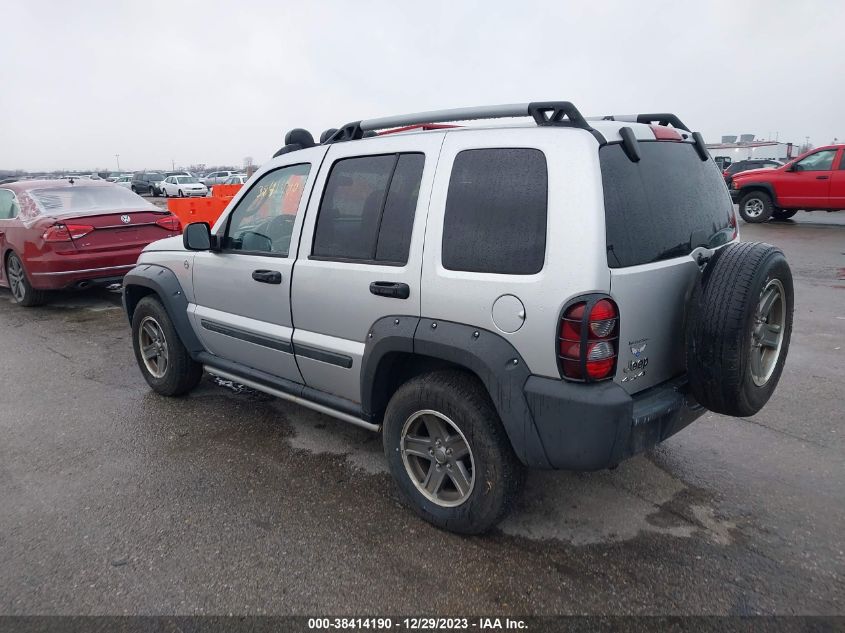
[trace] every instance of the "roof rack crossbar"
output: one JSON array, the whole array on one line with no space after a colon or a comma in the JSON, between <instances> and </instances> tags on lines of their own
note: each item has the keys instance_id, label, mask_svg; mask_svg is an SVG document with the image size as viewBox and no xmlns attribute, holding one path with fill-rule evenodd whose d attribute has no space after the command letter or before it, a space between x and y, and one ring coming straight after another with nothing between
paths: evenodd
<instances>
[{"instance_id":1,"label":"roof rack crossbar","mask_svg":"<svg viewBox=\"0 0 845 633\"><path fill-rule=\"evenodd\" d=\"M662 126L671 126L691 133L690 128L683 123L676 114L669 113L642 113L644 114L621 115L609 115L602 117L598 117L603 120L626 122L633 122L647 124L651 124L655 123Z\"/></svg>"},{"instance_id":2,"label":"roof rack crossbar","mask_svg":"<svg viewBox=\"0 0 845 633\"><path fill-rule=\"evenodd\" d=\"M569 102L553 102L552 101L459 108L393 116L364 120L347 124L341 128L324 142L331 143L362 138L365 132L419 125L505 118L532 117L538 125L556 125L580 128L596 133L573 104Z\"/></svg>"}]
</instances>

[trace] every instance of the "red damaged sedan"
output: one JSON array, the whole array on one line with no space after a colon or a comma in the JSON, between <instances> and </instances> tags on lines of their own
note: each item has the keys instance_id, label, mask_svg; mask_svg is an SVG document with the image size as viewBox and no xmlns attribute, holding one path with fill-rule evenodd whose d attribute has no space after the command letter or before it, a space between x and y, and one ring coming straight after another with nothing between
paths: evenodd
<instances>
[{"instance_id":1,"label":"red damaged sedan","mask_svg":"<svg viewBox=\"0 0 845 633\"><path fill-rule=\"evenodd\" d=\"M110 285L121 282L123 276L135 263L142 249L151 242L178 234L181 230L180 222L174 215L151 204L131 191L111 183L77 179L72 180L31 180L0 185L0 285L10 289L14 301L23 306L36 306L46 301L46 291L62 289L81 289L95 285Z\"/></svg>"}]
</instances>

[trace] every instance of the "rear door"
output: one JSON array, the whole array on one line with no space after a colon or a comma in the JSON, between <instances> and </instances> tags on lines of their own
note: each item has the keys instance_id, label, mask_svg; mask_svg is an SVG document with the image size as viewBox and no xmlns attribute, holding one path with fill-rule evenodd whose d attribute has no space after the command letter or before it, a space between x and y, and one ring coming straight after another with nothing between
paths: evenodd
<instances>
[{"instance_id":1,"label":"rear door","mask_svg":"<svg viewBox=\"0 0 845 633\"><path fill-rule=\"evenodd\" d=\"M690 255L697 246L716 248L734 239L737 235L733 206L716 165L711 161L701 161L691 143L666 141L639 141L641 160L635 163L628 159L620 144L610 143L599 150L604 196L608 264L611 274L611 295L619 306L620 318L619 358L616 379L630 394L685 373L684 323L689 294L699 272L697 264Z\"/></svg>"},{"instance_id":2,"label":"rear door","mask_svg":"<svg viewBox=\"0 0 845 633\"><path fill-rule=\"evenodd\" d=\"M222 358L296 382L302 382L292 351L292 324L290 304L291 277L297 253L298 238L307 201L318 168L326 149L319 147L286 155L286 163L276 163L255 181L249 189L237 198L230 212L220 219L214 229L223 246L219 252L197 252L193 265L194 305L189 309L194 329L208 351Z\"/></svg>"},{"instance_id":3,"label":"rear door","mask_svg":"<svg viewBox=\"0 0 845 633\"><path fill-rule=\"evenodd\" d=\"M413 146L408 136L396 135L331 145L316 186L306 219L292 288L294 333L294 343L298 366L307 385L357 403L361 401L360 370L367 334L378 319L390 315L420 316L420 279L424 229L431 186L443 135L438 133L413 134Z\"/></svg>"},{"instance_id":4,"label":"rear door","mask_svg":"<svg viewBox=\"0 0 845 633\"><path fill-rule=\"evenodd\" d=\"M786 207L811 209L816 208L827 208L829 204L830 185L834 161L837 153L836 149L818 150L810 154L794 164L791 171L784 170L777 172L777 179L775 184L778 201Z\"/></svg>"}]
</instances>

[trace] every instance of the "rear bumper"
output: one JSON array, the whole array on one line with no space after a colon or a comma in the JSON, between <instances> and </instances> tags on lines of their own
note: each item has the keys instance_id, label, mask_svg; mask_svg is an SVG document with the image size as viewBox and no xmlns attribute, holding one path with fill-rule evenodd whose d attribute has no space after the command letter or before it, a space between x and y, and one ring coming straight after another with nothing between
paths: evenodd
<instances>
[{"instance_id":1,"label":"rear bumper","mask_svg":"<svg viewBox=\"0 0 845 633\"><path fill-rule=\"evenodd\" d=\"M665 440L684 428L707 411L689 394L686 378L680 377L631 396L619 385L611 381L592 384L574 383L535 376L531 376L526 383L524 390L537 432L548 460L554 469L597 470L610 467Z\"/></svg>"},{"instance_id":2,"label":"rear bumper","mask_svg":"<svg viewBox=\"0 0 845 633\"><path fill-rule=\"evenodd\" d=\"M114 283L120 283L124 275L134 267L134 264L88 269L31 274L31 282L35 288L46 290L55 290L73 288L81 289L87 287L97 285L110 285Z\"/></svg>"}]
</instances>

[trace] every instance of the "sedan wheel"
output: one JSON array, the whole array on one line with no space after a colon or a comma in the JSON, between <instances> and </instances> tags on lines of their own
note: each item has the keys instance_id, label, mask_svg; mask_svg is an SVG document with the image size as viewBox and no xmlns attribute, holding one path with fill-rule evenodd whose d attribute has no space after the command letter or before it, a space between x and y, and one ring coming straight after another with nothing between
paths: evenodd
<instances>
[{"instance_id":1,"label":"sedan wheel","mask_svg":"<svg viewBox=\"0 0 845 633\"><path fill-rule=\"evenodd\" d=\"M183 191L181 189L179 190L178 191L178 197L184 197Z\"/></svg>"},{"instance_id":2,"label":"sedan wheel","mask_svg":"<svg viewBox=\"0 0 845 633\"><path fill-rule=\"evenodd\" d=\"M45 302L46 296L45 292L34 288L30 284L23 265L20 259L15 253L10 253L7 259L6 268L6 272L12 297L15 303L25 307L30 307L39 305Z\"/></svg>"},{"instance_id":3,"label":"sedan wheel","mask_svg":"<svg viewBox=\"0 0 845 633\"><path fill-rule=\"evenodd\" d=\"M13 297L17 303L21 303L24 299L26 290L24 284L24 275L22 266L20 260L13 253L9 258L7 266L7 273L11 292Z\"/></svg>"}]
</instances>

